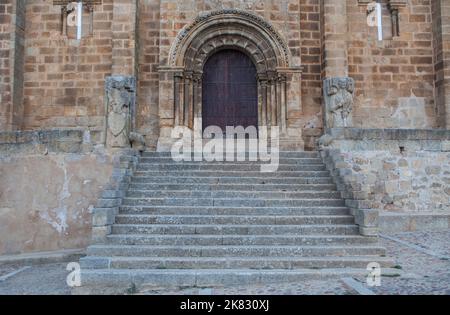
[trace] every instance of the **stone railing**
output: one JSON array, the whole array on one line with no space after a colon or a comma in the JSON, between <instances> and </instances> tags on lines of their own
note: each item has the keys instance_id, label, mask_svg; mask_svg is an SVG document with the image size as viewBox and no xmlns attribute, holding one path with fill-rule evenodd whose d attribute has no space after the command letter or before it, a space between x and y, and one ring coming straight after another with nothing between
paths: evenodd
<instances>
[{"instance_id":1,"label":"stone railing","mask_svg":"<svg viewBox=\"0 0 450 315\"><path fill-rule=\"evenodd\" d=\"M450 210L450 194L448 178L450 171L450 130L420 130L335 128L328 130L321 143L321 154L336 183L338 188L359 225L361 234L366 235L378 235L378 220L380 211L396 211L420 213L438 210L445 211Z\"/></svg>"}]
</instances>

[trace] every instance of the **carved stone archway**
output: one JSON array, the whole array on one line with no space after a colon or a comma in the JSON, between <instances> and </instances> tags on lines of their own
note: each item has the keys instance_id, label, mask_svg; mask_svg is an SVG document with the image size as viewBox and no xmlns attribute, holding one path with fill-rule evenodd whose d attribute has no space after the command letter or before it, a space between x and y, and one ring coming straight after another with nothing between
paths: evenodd
<instances>
[{"instance_id":1,"label":"carved stone archway","mask_svg":"<svg viewBox=\"0 0 450 315\"><path fill-rule=\"evenodd\" d=\"M160 113L161 131L159 145L160 150L168 150L167 145L172 142L168 139L171 128L178 126L186 126L194 129L194 122L201 123L202 111L202 82L203 68L208 58L218 51L226 49L233 49L241 51L251 58L257 69L258 93L258 119L260 126L279 126L282 136L286 137L290 134L301 135L301 131L295 132L289 132L290 127L297 127L296 117L289 113L297 113L301 110L300 87L301 66L292 64L288 46L272 25L259 16L246 11L232 9L209 12L201 15L183 29L175 39L168 56L166 65L160 67Z\"/></svg>"}]
</instances>

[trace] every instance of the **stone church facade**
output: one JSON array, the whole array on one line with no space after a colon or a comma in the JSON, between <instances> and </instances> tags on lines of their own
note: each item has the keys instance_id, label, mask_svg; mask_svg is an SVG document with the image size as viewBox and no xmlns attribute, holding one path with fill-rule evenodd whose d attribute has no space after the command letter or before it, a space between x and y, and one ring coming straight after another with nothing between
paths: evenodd
<instances>
[{"instance_id":1,"label":"stone church facade","mask_svg":"<svg viewBox=\"0 0 450 315\"><path fill-rule=\"evenodd\" d=\"M170 135L175 126L200 127L206 114L204 66L211 57L225 51L240 51L255 67L254 119L260 127L277 125L280 129L280 146L283 151L320 151L324 161L363 235L375 235L381 231L449 228L450 222L450 3L446 0L381 0L380 26L374 22L376 4L366 0L184 0L119 0L83 1L81 27L74 21L77 4L69 1L5 0L0 5L0 255L87 247L92 237L107 235L113 219L97 211L99 199L116 207L121 197L116 193L133 170L133 157L125 164L120 154L137 155L135 148L167 153L174 142Z\"/></svg>"}]
</instances>

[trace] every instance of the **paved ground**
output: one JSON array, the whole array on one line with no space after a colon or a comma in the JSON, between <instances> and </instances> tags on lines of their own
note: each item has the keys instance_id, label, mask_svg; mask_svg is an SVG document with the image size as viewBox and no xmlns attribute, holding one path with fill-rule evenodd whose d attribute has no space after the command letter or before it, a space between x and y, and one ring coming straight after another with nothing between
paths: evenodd
<instances>
[{"instance_id":1,"label":"paved ground","mask_svg":"<svg viewBox=\"0 0 450 315\"><path fill-rule=\"evenodd\" d=\"M402 272L402 277L381 277L381 287L368 288L365 279L356 279L359 286L348 286L340 279L325 281L310 281L303 283L278 284L262 286L229 287L210 289L182 289L178 288L154 289L139 293L150 295L161 294L214 295L218 294L253 295L296 295L307 294L336 295L357 294L361 288L369 289L375 294L431 294L450 295L450 230L443 232L423 232L391 234L380 240L388 250L388 255L396 259L397 268ZM50 294L66 295L71 294L71 290L66 284L66 264L49 264L30 267L8 277L12 272L20 270L25 266L0 266L0 294Z\"/></svg>"}]
</instances>

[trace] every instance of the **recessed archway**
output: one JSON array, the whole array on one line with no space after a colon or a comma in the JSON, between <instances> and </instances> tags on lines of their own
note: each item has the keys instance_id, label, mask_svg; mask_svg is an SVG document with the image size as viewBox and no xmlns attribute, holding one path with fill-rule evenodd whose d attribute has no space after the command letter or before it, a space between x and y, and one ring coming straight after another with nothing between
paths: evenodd
<instances>
[{"instance_id":1,"label":"recessed archway","mask_svg":"<svg viewBox=\"0 0 450 315\"><path fill-rule=\"evenodd\" d=\"M172 128L178 126L186 126L192 129L202 129L203 125L203 78L205 65L212 56L221 51L228 50L238 51L248 56L256 70L257 113L255 121L258 127L278 126L282 136L291 137L298 137L301 133L299 116L301 104L300 89L301 66L292 66L289 50L283 39L271 24L258 15L245 11L232 9L209 12L201 15L192 23L181 30L172 45L166 60L168 64L160 67L160 116L161 132L167 137L162 142L171 143L167 136ZM290 125L294 129L289 131ZM196 128L195 123L200 124Z\"/></svg>"}]
</instances>

